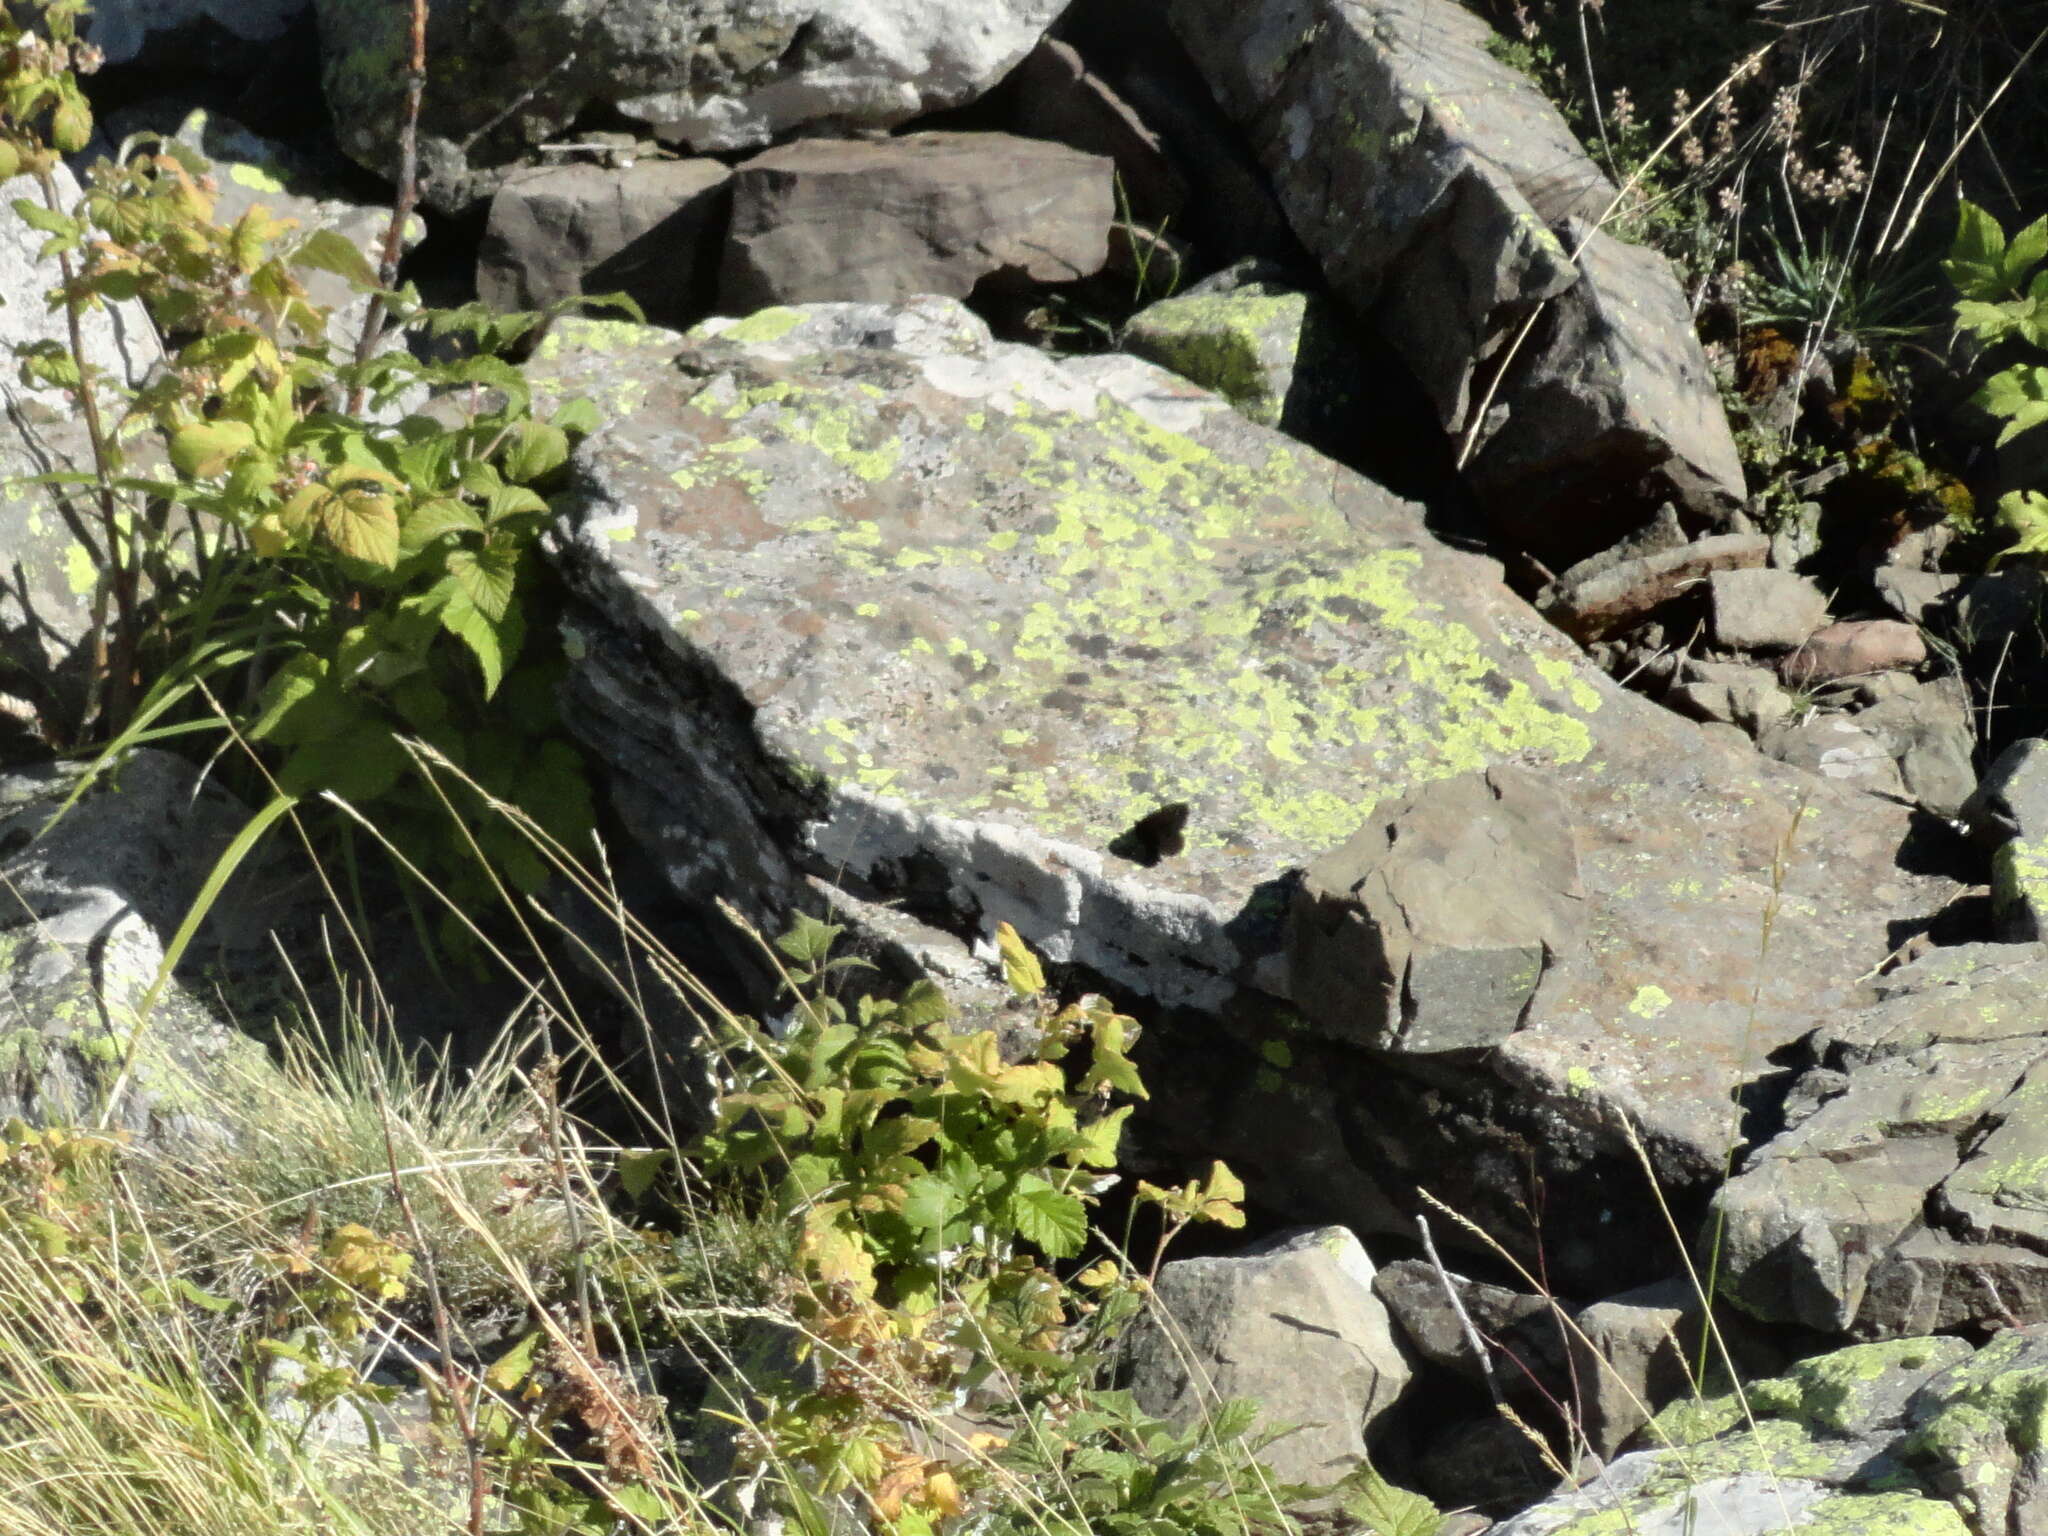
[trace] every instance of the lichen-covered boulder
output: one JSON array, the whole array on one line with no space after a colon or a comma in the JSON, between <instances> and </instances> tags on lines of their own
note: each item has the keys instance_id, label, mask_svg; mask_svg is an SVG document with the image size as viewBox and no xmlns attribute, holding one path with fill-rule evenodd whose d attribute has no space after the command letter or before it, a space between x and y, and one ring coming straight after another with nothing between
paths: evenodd
<instances>
[{"instance_id":1,"label":"lichen-covered boulder","mask_svg":"<svg viewBox=\"0 0 2048 1536\"><path fill-rule=\"evenodd\" d=\"M1993 848L1993 901L2003 937L2020 942L2048 938L2048 741L2029 737L2013 743L2000 754L1959 813L1979 841Z\"/></svg>"},{"instance_id":2,"label":"lichen-covered boulder","mask_svg":"<svg viewBox=\"0 0 2048 1536\"><path fill-rule=\"evenodd\" d=\"M181 759L142 750L60 816L80 770L62 764L0 776L0 975L5 977L7 1016L0 1030L0 1121L17 1115L33 1123L102 1123L160 1142L231 1135L237 1119L256 1112L279 1080L265 1048L224 1019L199 990L173 978L143 1015L171 937L198 896L215 860L247 819L247 811ZM193 953L239 957L242 973L267 942L267 922L286 908L255 895L246 881L233 887Z\"/></svg>"},{"instance_id":3,"label":"lichen-covered boulder","mask_svg":"<svg viewBox=\"0 0 2048 1536\"><path fill-rule=\"evenodd\" d=\"M1460 439L1471 480L1504 532L1557 569L1604 547L1671 498L1687 509L1692 526L1715 521L1744 494L1742 470L1681 290L1666 261L1596 229L1617 195L1531 80L1491 56L1488 25L1452 0L1176 0L1166 14L1227 112L1244 128L1297 232L1337 293L1392 342L1434 402L1444 430Z\"/></svg>"},{"instance_id":4,"label":"lichen-covered boulder","mask_svg":"<svg viewBox=\"0 0 2048 1536\"><path fill-rule=\"evenodd\" d=\"M1065 0L985 0L968 7L941 0L610 0L604 4L532 0L473 5L436 2L430 8L427 47L431 62L418 141L423 190L432 205L454 211L490 195L510 165L592 109L609 109L700 155L765 145L797 128L879 128L976 99L1029 52L1061 10ZM325 93L340 143L359 162L387 176L396 170L409 40L408 11L380 0L314 0L321 30Z\"/></svg>"},{"instance_id":5,"label":"lichen-covered boulder","mask_svg":"<svg viewBox=\"0 0 2048 1536\"><path fill-rule=\"evenodd\" d=\"M1655 1447L1619 1458L1576 1490L1562 1492L1495 1528L1501 1536L1586 1536L1622 1531L1667 1536L1980 1536L2006 1526L1972 1524L1950 1499L1940 1471L1913 1454L1914 1424L1940 1401L1944 1383L1969 1368L1970 1346L1956 1339L1922 1338L1853 1348L1803 1362L1784 1376L1751 1383L1740 1397L1689 1398L1661 1412L1642 1438Z\"/></svg>"},{"instance_id":6,"label":"lichen-covered boulder","mask_svg":"<svg viewBox=\"0 0 2048 1536\"><path fill-rule=\"evenodd\" d=\"M1726 1294L1759 1317L1828 1332L1883 1337L2036 1318L2048 1313L2048 1148L2042 1104L2048 1061L2048 962L2038 945L1974 945L1934 954L1883 979L1880 1001L1831 1021L1808 1043L1813 1066L1793 1091L1809 1107L1792 1127L1761 1146L1715 1200Z\"/></svg>"},{"instance_id":7,"label":"lichen-covered boulder","mask_svg":"<svg viewBox=\"0 0 2048 1536\"><path fill-rule=\"evenodd\" d=\"M612 420L574 459L555 557L579 601L568 619L570 724L610 767L613 804L676 891L702 907L730 898L769 928L820 879L978 940L1007 920L1051 959L1173 1016L1148 1069L1177 1106L1156 1134L1273 1174L1271 1194L1308 1217L1409 1230L1377 1181L1418 1179L1503 1220L1528 1171L1612 1159L1613 1182L1572 1181L1589 1203L1581 1239L1552 1206L1552 1228L1606 1291L1661 1274L1615 1271L1614 1202L1650 1216L1624 1117L1677 1188L1718 1177L1740 1081L1821 1019L1863 999L1898 915L1937 910L1955 887L1895 865L1906 811L1703 745L1695 727L1617 689L1500 583L1495 566L1436 543L1412 507L1150 365L1115 355L1065 361L998 343L960 306L933 300L899 307L824 305L709 323L684 341L620 327L561 327L531 369L543 390L596 393ZM1376 807L1433 782L1506 764L1530 770L1557 799L1585 893L1583 926L1557 938L1517 1029L1485 1057L1456 1056L1432 1073L1461 1107L1446 1115L1389 1088L1384 1059L1302 1027L1287 950L1296 872L1358 831ZM1649 1242L1623 1263L1660 1264Z\"/></svg>"}]
</instances>

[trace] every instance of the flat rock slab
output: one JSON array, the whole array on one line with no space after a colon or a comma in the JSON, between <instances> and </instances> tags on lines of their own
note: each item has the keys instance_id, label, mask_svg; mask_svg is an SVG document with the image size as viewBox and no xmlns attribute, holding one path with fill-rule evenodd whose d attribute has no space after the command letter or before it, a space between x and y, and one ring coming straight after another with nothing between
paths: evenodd
<instances>
[{"instance_id":1,"label":"flat rock slab","mask_svg":"<svg viewBox=\"0 0 2048 1536\"><path fill-rule=\"evenodd\" d=\"M1150 365L1115 356L1066 361L999 344L957 304L770 310L678 340L629 327L566 325L531 368L543 391L596 394L611 421L575 458L556 557L580 601L570 619L572 725L612 767L616 805L677 890L696 902L739 899L770 927L813 874L968 936L1009 920L1048 956L1167 1009L1218 1044L1182 1064L1217 1071L1222 1121L1188 1124L1254 1166L1291 1156L1272 1139L1298 1132L1342 1162L1333 1116L1370 1112L1375 1057L1297 1029L1285 952L1295 873L1357 832L1377 804L1439 780L1513 763L1542 778L1576 851L1585 913L1579 936L1548 959L1521 1028L1488 1058L1485 1076L1546 1123L1540 1159L1597 1141L1626 1158L1615 1114L1632 1116L1673 1179L1713 1177L1730 1134L1730 1093L1746 1069L1869 993L1860 981L1893 946L1888 924L1942 907L1954 886L1896 866L1907 813L1774 765L1707 749L1693 726L1615 687L1500 583L1495 566L1437 545L1412 507Z\"/></svg>"},{"instance_id":2,"label":"flat rock slab","mask_svg":"<svg viewBox=\"0 0 2048 1536\"><path fill-rule=\"evenodd\" d=\"M1019 282L1064 283L1093 275L1105 266L1116 209L1114 161L1059 144L998 133L928 132L881 141L806 140L771 149L742 164L734 174L732 216L721 276L721 307L738 315L773 304L825 301L902 301L924 293L965 299L984 279L1005 276Z\"/></svg>"}]
</instances>

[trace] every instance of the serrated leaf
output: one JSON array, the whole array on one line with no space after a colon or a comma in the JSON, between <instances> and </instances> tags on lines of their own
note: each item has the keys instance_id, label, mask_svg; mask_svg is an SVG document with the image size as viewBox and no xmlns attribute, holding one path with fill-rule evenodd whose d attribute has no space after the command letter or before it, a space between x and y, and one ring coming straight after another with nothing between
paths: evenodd
<instances>
[{"instance_id":1,"label":"serrated leaf","mask_svg":"<svg viewBox=\"0 0 2048 1536\"><path fill-rule=\"evenodd\" d=\"M519 650L524 631L518 606L509 607L500 620L494 620L478 608L468 593L450 576L437 583L431 594L436 603L436 617L443 628L468 646L482 674L486 698L495 694L509 664Z\"/></svg>"},{"instance_id":2,"label":"serrated leaf","mask_svg":"<svg viewBox=\"0 0 2048 1536\"><path fill-rule=\"evenodd\" d=\"M1443 1523L1444 1513L1423 1495L1399 1488L1388 1482L1367 1465L1348 1480L1341 1499L1344 1510L1362 1523L1373 1536L1431 1536Z\"/></svg>"},{"instance_id":3,"label":"serrated leaf","mask_svg":"<svg viewBox=\"0 0 2048 1536\"><path fill-rule=\"evenodd\" d=\"M2023 285L2029 272L2048 255L2048 217L2043 217L2026 226L2012 236L2003 256L2002 266L2007 281L2015 290Z\"/></svg>"},{"instance_id":4,"label":"serrated leaf","mask_svg":"<svg viewBox=\"0 0 2048 1536\"><path fill-rule=\"evenodd\" d=\"M1046 980L1041 964L1012 925L1006 921L997 924L996 940L1006 982L1014 994L1021 998L1035 997L1045 990Z\"/></svg>"},{"instance_id":5,"label":"serrated leaf","mask_svg":"<svg viewBox=\"0 0 2048 1536\"><path fill-rule=\"evenodd\" d=\"M173 432L169 446L169 455L173 465L181 474L193 479L208 479L224 473L237 456L254 445L256 432L248 423L234 419L187 424Z\"/></svg>"},{"instance_id":6,"label":"serrated leaf","mask_svg":"<svg viewBox=\"0 0 2048 1536\"><path fill-rule=\"evenodd\" d=\"M416 554L438 539L450 534L486 532L486 526L481 516L466 503L451 497L436 497L415 505L402 519L401 548L406 554Z\"/></svg>"},{"instance_id":7,"label":"serrated leaf","mask_svg":"<svg viewBox=\"0 0 2048 1536\"><path fill-rule=\"evenodd\" d=\"M352 488L327 497L319 507L320 531L341 554L389 570L397 565L400 554L400 529L397 509L391 496L381 493Z\"/></svg>"},{"instance_id":8,"label":"serrated leaf","mask_svg":"<svg viewBox=\"0 0 2048 1536\"><path fill-rule=\"evenodd\" d=\"M921 978L909 985L897 1000L895 1020L907 1029L920 1029L943 1023L952 1016L951 1006L942 989L927 978Z\"/></svg>"},{"instance_id":9,"label":"serrated leaf","mask_svg":"<svg viewBox=\"0 0 2048 1536\"><path fill-rule=\"evenodd\" d=\"M449 579L493 625L501 624L511 608L516 592L520 558L516 550L487 546L479 550L457 549L448 554L445 568Z\"/></svg>"},{"instance_id":10,"label":"serrated leaf","mask_svg":"<svg viewBox=\"0 0 2048 1536\"><path fill-rule=\"evenodd\" d=\"M1987 211L1965 200L1959 206L1957 232L1942 269L1965 299L1995 302L2008 296L2004 264L2007 242L1998 220Z\"/></svg>"},{"instance_id":11,"label":"serrated leaf","mask_svg":"<svg viewBox=\"0 0 2048 1536\"><path fill-rule=\"evenodd\" d=\"M503 474L509 480L522 486L541 478L567 461L570 446L567 434L560 428L547 423L527 420L518 423L511 431L501 461Z\"/></svg>"},{"instance_id":12,"label":"serrated leaf","mask_svg":"<svg viewBox=\"0 0 2048 1536\"><path fill-rule=\"evenodd\" d=\"M74 236L80 232L77 221L65 214L48 209L38 202L25 198L13 199L12 207L17 216L33 230L47 235Z\"/></svg>"},{"instance_id":13,"label":"serrated leaf","mask_svg":"<svg viewBox=\"0 0 2048 1536\"><path fill-rule=\"evenodd\" d=\"M364 253L355 243L331 227L314 230L299 246L292 259L299 265L332 273L361 288L377 287L377 273Z\"/></svg>"},{"instance_id":14,"label":"serrated leaf","mask_svg":"<svg viewBox=\"0 0 2048 1536\"><path fill-rule=\"evenodd\" d=\"M1125 1123L1133 1112L1134 1106L1122 1105L1115 1110L1080 1128L1068 1155L1072 1161L1086 1167L1106 1169L1117 1166L1121 1136Z\"/></svg>"},{"instance_id":15,"label":"serrated leaf","mask_svg":"<svg viewBox=\"0 0 2048 1536\"><path fill-rule=\"evenodd\" d=\"M1068 1258L1080 1252L1088 1237L1087 1213L1079 1198L1058 1191L1042 1178L1028 1174L1022 1177L1009 1203L1009 1215L1016 1232L1052 1259Z\"/></svg>"},{"instance_id":16,"label":"serrated leaf","mask_svg":"<svg viewBox=\"0 0 2048 1536\"><path fill-rule=\"evenodd\" d=\"M518 515L544 514L548 511L547 503L536 493L524 486L504 484L492 491L486 500L488 516L493 523Z\"/></svg>"},{"instance_id":17,"label":"serrated leaf","mask_svg":"<svg viewBox=\"0 0 2048 1536\"><path fill-rule=\"evenodd\" d=\"M861 1142L862 1157L877 1164L892 1158L903 1156L929 1142L941 1129L939 1121L928 1118L898 1115L879 1120L864 1133Z\"/></svg>"},{"instance_id":18,"label":"serrated leaf","mask_svg":"<svg viewBox=\"0 0 2048 1536\"><path fill-rule=\"evenodd\" d=\"M937 1175L928 1173L910 1181L899 1214L913 1230L922 1234L937 1234L961 1210L961 1198L948 1181Z\"/></svg>"}]
</instances>

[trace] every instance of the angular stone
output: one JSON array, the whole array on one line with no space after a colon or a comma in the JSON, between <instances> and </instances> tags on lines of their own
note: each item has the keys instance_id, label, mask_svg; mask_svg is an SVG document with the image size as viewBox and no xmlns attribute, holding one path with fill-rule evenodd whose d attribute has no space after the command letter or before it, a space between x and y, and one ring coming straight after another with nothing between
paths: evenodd
<instances>
[{"instance_id":1,"label":"angular stone","mask_svg":"<svg viewBox=\"0 0 2048 1536\"><path fill-rule=\"evenodd\" d=\"M1668 496L1687 508L1694 526L1717 521L1744 493L1740 465L1679 287L1662 258L1591 231L1616 195L1531 80L1491 57L1492 32L1477 16L1447 0L1174 0L1168 18L1226 110L1245 129L1297 231L1336 292L1394 345L1435 403L1444 429L1466 441L1475 483L1512 534L1556 567L1606 546ZM1505 371L1474 391L1489 363Z\"/></svg>"},{"instance_id":2,"label":"angular stone","mask_svg":"<svg viewBox=\"0 0 2048 1536\"><path fill-rule=\"evenodd\" d=\"M1056 142L1113 160L1129 216L1154 226L1178 219L1187 200L1187 186L1160 137L1107 81L1089 71L1080 54L1069 43L1047 37L1006 77L989 104L1007 128L1023 137Z\"/></svg>"},{"instance_id":3,"label":"angular stone","mask_svg":"<svg viewBox=\"0 0 2048 1536\"><path fill-rule=\"evenodd\" d=\"M1297 894L1290 940L1290 991L1312 1024L1334 1036L1377 1050L1422 1054L1495 1046L1518 1028L1550 958L1575 943L1586 916L1570 813L1557 795L1532 774L1503 766L1440 782L1379 809L1347 844L1311 865Z\"/></svg>"},{"instance_id":4,"label":"angular stone","mask_svg":"<svg viewBox=\"0 0 2048 1536\"><path fill-rule=\"evenodd\" d=\"M1760 568L1769 554L1769 539L1758 534L1730 534L1711 537L1613 564L1587 562L1587 567L1574 567L1538 594L1536 605L1543 615L1584 644L1628 631L1717 571Z\"/></svg>"},{"instance_id":5,"label":"angular stone","mask_svg":"<svg viewBox=\"0 0 2048 1536\"><path fill-rule=\"evenodd\" d=\"M1664 255L1624 243L1574 216L1559 231L1581 279L1542 306L1537 324L1494 385L1496 404L1471 428L1468 474L1499 535L1551 563L1569 561L1606 546L1663 501L1676 502L1696 525L1723 528L1745 497L1744 473L1681 285ZM1443 11L1457 8L1445 0L1428 0Z\"/></svg>"},{"instance_id":6,"label":"angular stone","mask_svg":"<svg viewBox=\"0 0 2048 1536\"><path fill-rule=\"evenodd\" d=\"M1898 766L1885 742L1861 727L1856 716L1829 713L1795 718L1766 727L1758 734L1757 747L1766 755L1851 787L1894 796L1903 795L1904 785Z\"/></svg>"},{"instance_id":7,"label":"angular stone","mask_svg":"<svg viewBox=\"0 0 2048 1536\"><path fill-rule=\"evenodd\" d=\"M1834 623L1812 635L1780 664L1781 675L1790 687L1806 687L1867 673L1918 667L1926 661L1925 641L1916 627L1896 620L1860 620Z\"/></svg>"},{"instance_id":8,"label":"angular stone","mask_svg":"<svg viewBox=\"0 0 2048 1536\"><path fill-rule=\"evenodd\" d=\"M1310 306L1328 303L1271 277L1251 276L1239 283L1223 273L1224 283L1208 278L1187 291L1152 304L1131 318L1121 337L1123 349L1166 368L1222 396L1253 421L1280 427L1294 388Z\"/></svg>"},{"instance_id":9,"label":"angular stone","mask_svg":"<svg viewBox=\"0 0 2048 1536\"><path fill-rule=\"evenodd\" d=\"M2018 943L2048 938L2048 742L2028 737L2010 745L1992 765L1959 814L1978 842L1994 848L1992 870L1993 902L2001 937Z\"/></svg>"},{"instance_id":10,"label":"angular stone","mask_svg":"<svg viewBox=\"0 0 2048 1536\"><path fill-rule=\"evenodd\" d=\"M1542 1381L1553 1384L1565 1378L1565 1355L1560 1341L1564 1326L1552 1301L1453 1274L1449 1278L1466 1313L1488 1349L1495 1378L1512 1384L1520 1370L1509 1354L1535 1369ZM1374 1280L1375 1294L1383 1301L1407 1344L1424 1362L1482 1384L1487 1378L1435 1268L1424 1260L1401 1260L1379 1267Z\"/></svg>"},{"instance_id":11,"label":"angular stone","mask_svg":"<svg viewBox=\"0 0 2048 1536\"><path fill-rule=\"evenodd\" d=\"M804 140L763 152L734 172L731 225L721 276L720 307L742 314L770 304L830 301L890 302L928 293L964 298L987 278L1055 284L1090 276L1107 262L1110 226L1116 217L1112 161L1059 145L998 134L920 133L882 141Z\"/></svg>"},{"instance_id":12,"label":"angular stone","mask_svg":"<svg viewBox=\"0 0 2048 1536\"><path fill-rule=\"evenodd\" d=\"M1789 650L1802 643L1827 620L1827 598L1811 580L1788 571L1765 568L1715 572L1708 577L1715 640L1728 649L1763 652Z\"/></svg>"},{"instance_id":13,"label":"angular stone","mask_svg":"<svg viewBox=\"0 0 2048 1536\"><path fill-rule=\"evenodd\" d=\"M698 154L751 149L811 125L837 130L891 126L927 112L968 103L992 86L1036 45L1065 0L991 0L966 8L941 0L813 0L796 7L774 0L617 0L596 8L565 6L558 0L502 0L490 5L434 5L426 43L431 69L418 139L424 193L432 206L453 212L490 196L511 165L585 115L609 109ZM357 161L387 177L395 173L403 111L409 13L382 0L314 0L321 31L325 93L339 143Z\"/></svg>"},{"instance_id":14,"label":"angular stone","mask_svg":"<svg viewBox=\"0 0 2048 1536\"><path fill-rule=\"evenodd\" d=\"M771 932L823 879L973 941L1007 919L1052 961L1124 992L1176 1045L1151 1057L1153 1146L1229 1160L1297 1218L1412 1233L1399 1203L1425 1165L1433 1193L1510 1235L1532 1151L1550 1191L1558 1286L1634 1283L1661 1227L1620 1124L1638 1126L1666 1188L1694 1192L1719 1177L1738 1085L1817 1024L1865 1002L1900 914L1939 910L1956 887L1896 862L1909 813L1770 763L1705 747L1695 726L1619 689L1501 585L1495 566L1445 548L1411 508L1158 368L1115 354L1066 362L999 344L958 304L925 302L768 311L679 339L621 326L559 326L528 369L543 397L590 392L612 422L573 462L554 555L570 586L568 719L607 766L610 801L649 861L687 905L734 899ZM1503 763L1538 771L1568 809L1588 912L1584 929L1546 964L1524 1026L1489 1054L1427 1063L1441 1106L1426 1115L1388 1082L1399 1066L1301 1027L1285 952L1292 872L1345 843L1381 802ZM1825 860L1781 855L1793 824Z\"/></svg>"},{"instance_id":15,"label":"angular stone","mask_svg":"<svg viewBox=\"0 0 2048 1536\"><path fill-rule=\"evenodd\" d=\"M495 194L478 256L477 287L483 301L501 310L537 309L577 295L624 292L637 301L650 323L681 326L701 318L712 308L730 201L730 170L718 161L648 159L619 170L585 163L535 167L513 172Z\"/></svg>"},{"instance_id":16,"label":"angular stone","mask_svg":"<svg viewBox=\"0 0 2048 1536\"><path fill-rule=\"evenodd\" d=\"M1373 1266L1355 1236L1341 1227L1280 1234L1233 1257L1178 1260L1162 1269L1155 1290L1162 1319L1141 1332L1130 1352L1132 1392L1142 1410L1183 1425L1195 1423L1224 1400L1249 1397L1260 1405L1262 1428L1301 1425L1261 1451L1261 1459L1279 1482L1321 1484L1334 1481L1364 1462L1366 1432L1396 1401L1412 1374L1394 1339L1385 1308L1372 1291Z\"/></svg>"},{"instance_id":17,"label":"angular stone","mask_svg":"<svg viewBox=\"0 0 2048 1536\"><path fill-rule=\"evenodd\" d=\"M1921 683L1900 674L1885 673L1878 678L1904 685L1853 716L1857 725L1884 745L1897 763L1906 792L1925 808L1946 814L1956 814L1978 788L1974 760L1975 739L1967 697L1961 688Z\"/></svg>"},{"instance_id":18,"label":"angular stone","mask_svg":"<svg viewBox=\"0 0 2048 1536\"><path fill-rule=\"evenodd\" d=\"M1953 602L1963 583L1961 576L1888 565L1876 570L1874 581L1879 595L1897 618L1920 627L1929 623L1933 613Z\"/></svg>"},{"instance_id":19,"label":"angular stone","mask_svg":"<svg viewBox=\"0 0 2048 1536\"><path fill-rule=\"evenodd\" d=\"M1880 1001L1817 1030L1809 1050L1833 1084L1814 1110L1753 1154L1748 1167L1715 1198L1725 1226L1725 1269L1731 1295L1759 1317L1872 1336L1907 1335L2032 1315L2048 1300L2048 1253L2012 1246L2026 1224L2027 1134L2038 1113L2012 1094L2048 1051L2048 963L2038 946L1976 945L1932 954L1883 978Z\"/></svg>"}]
</instances>

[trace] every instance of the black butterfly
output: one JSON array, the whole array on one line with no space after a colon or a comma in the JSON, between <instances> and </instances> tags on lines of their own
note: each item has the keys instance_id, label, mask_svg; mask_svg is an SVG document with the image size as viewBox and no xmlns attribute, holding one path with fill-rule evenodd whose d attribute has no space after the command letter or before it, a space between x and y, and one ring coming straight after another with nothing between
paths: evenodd
<instances>
[{"instance_id":1,"label":"black butterfly","mask_svg":"<svg viewBox=\"0 0 2048 1536\"><path fill-rule=\"evenodd\" d=\"M1164 859L1180 854L1185 846L1184 832L1190 815L1190 806L1182 801L1163 806L1143 817L1107 845L1111 854L1145 867L1155 866Z\"/></svg>"}]
</instances>

